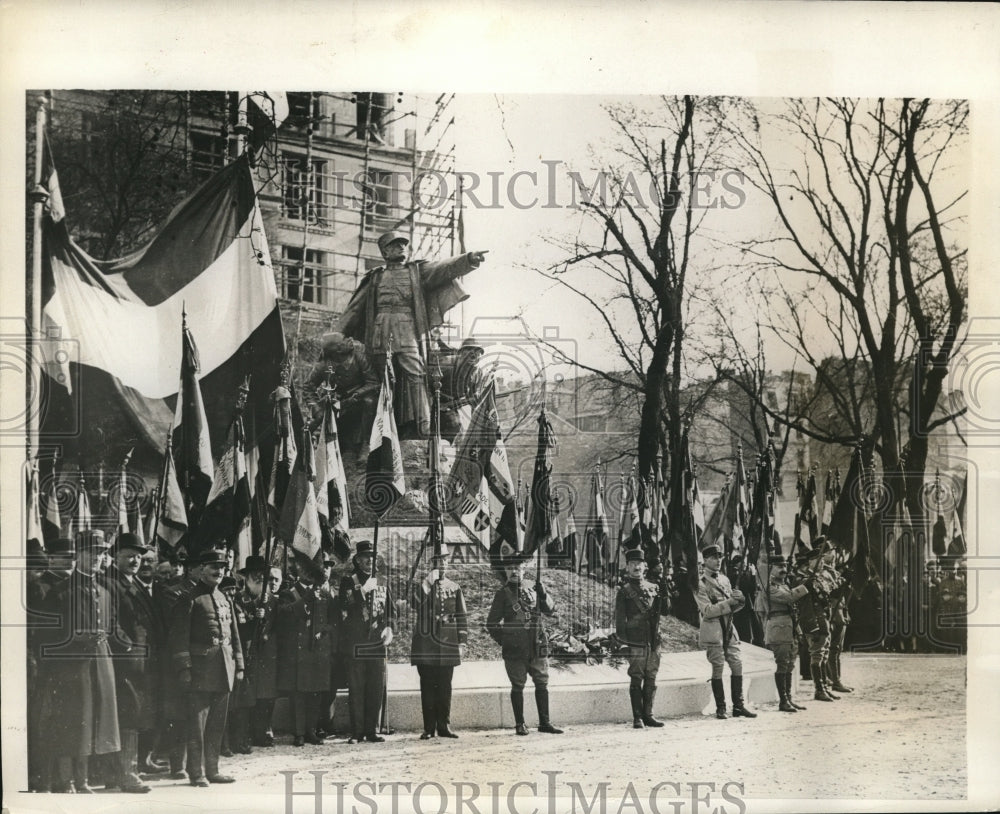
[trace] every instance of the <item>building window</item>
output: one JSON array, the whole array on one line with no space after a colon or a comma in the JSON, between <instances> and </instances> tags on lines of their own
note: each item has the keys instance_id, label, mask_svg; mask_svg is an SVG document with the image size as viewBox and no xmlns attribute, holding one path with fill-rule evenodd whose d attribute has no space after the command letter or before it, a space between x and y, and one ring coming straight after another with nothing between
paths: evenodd
<instances>
[{"instance_id":1,"label":"building window","mask_svg":"<svg viewBox=\"0 0 1000 814\"><path fill-rule=\"evenodd\" d=\"M327 304L328 297L325 290L326 285L325 281L330 271L326 266L326 253L310 249L306 249L304 265L302 247L282 246L281 283L281 296L290 300L321 305Z\"/></svg>"},{"instance_id":2,"label":"building window","mask_svg":"<svg viewBox=\"0 0 1000 814\"><path fill-rule=\"evenodd\" d=\"M200 178L208 178L222 168L225 164L227 149L227 140L220 134L211 132L194 131L190 132L191 153L191 167L195 175Z\"/></svg>"},{"instance_id":3,"label":"building window","mask_svg":"<svg viewBox=\"0 0 1000 814\"><path fill-rule=\"evenodd\" d=\"M219 123L227 120L229 109L229 102L228 93L224 91L191 91L190 96L190 108L191 116L195 118L206 118Z\"/></svg>"},{"instance_id":4,"label":"building window","mask_svg":"<svg viewBox=\"0 0 1000 814\"><path fill-rule=\"evenodd\" d=\"M393 172L371 167L367 170L365 193L365 222L367 230L381 232L395 228L399 225L399 192L398 185Z\"/></svg>"},{"instance_id":5,"label":"building window","mask_svg":"<svg viewBox=\"0 0 1000 814\"><path fill-rule=\"evenodd\" d=\"M332 228L332 196L330 180L330 162L324 159L312 159L312 173L307 172L306 157L284 152L281 167L282 214L285 218L293 220L308 220L309 223Z\"/></svg>"},{"instance_id":6,"label":"building window","mask_svg":"<svg viewBox=\"0 0 1000 814\"><path fill-rule=\"evenodd\" d=\"M299 127L304 127L310 123L318 121L320 117L319 102L319 94L304 92L287 92L286 95L289 107L288 119L290 126ZM310 97L312 97L312 103L310 107Z\"/></svg>"}]
</instances>

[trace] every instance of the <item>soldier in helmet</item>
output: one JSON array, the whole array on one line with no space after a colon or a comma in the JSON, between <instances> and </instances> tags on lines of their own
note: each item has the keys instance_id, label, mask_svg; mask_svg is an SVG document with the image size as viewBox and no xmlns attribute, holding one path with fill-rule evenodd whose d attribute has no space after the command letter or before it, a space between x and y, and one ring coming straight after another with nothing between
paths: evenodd
<instances>
[{"instance_id":1,"label":"soldier in helmet","mask_svg":"<svg viewBox=\"0 0 1000 814\"><path fill-rule=\"evenodd\" d=\"M377 374L380 378L391 346L393 367L397 380L395 406L401 438L426 437L430 431L430 402L426 383L423 339L430 331L443 323L445 312L468 297L457 280L480 266L485 258L485 252L471 252L442 261L407 260L408 238L401 233L392 231L379 236L378 245L387 265L372 270L361 282L345 310L338 327L344 335L361 341L372 355Z\"/></svg>"},{"instance_id":2,"label":"soldier in helmet","mask_svg":"<svg viewBox=\"0 0 1000 814\"><path fill-rule=\"evenodd\" d=\"M704 571L701 576L696 600L701 616L699 635L699 643L706 648L706 655L712 666L711 684L716 704L716 717L722 719L727 718L723 673L724 665L728 663L731 671L732 711L733 717L755 718L756 714L745 708L742 691L742 667L739 635L733 622L733 615L745 605L745 599L741 591L732 587L728 578L721 572L722 552L717 545L711 544L702 549Z\"/></svg>"},{"instance_id":3,"label":"soldier in helmet","mask_svg":"<svg viewBox=\"0 0 1000 814\"><path fill-rule=\"evenodd\" d=\"M322 389L331 369L330 385L334 388L336 401L339 405L338 425L343 452L355 451L362 446L375 409L380 383L366 353L364 344L337 331L325 333L321 338L322 357L312 372L306 390L309 399L319 403L324 395Z\"/></svg>"},{"instance_id":4,"label":"soldier in helmet","mask_svg":"<svg viewBox=\"0 0 1000 814\"><path fill-rule=\"evenodd\" d=\"M628 646L630 691L634 728L662 727L663 723L653 716L653 706L656 693L656 679L660 661L659 646L661 642L659 627L661 600L658 585L644 579L647 566L641 548L634 548L626 552L626 579L616 594L615 607L616 638Z\"/></svg>"}]
</instances>

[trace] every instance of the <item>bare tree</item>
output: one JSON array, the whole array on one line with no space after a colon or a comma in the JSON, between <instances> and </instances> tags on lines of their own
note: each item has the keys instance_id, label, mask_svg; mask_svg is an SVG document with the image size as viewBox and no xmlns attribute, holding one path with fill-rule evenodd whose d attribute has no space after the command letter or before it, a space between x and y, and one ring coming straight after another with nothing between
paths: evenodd
<instances>
[{"instance_id":1,"label":"bare tree","mask_svg":"<svg viewBox=\"0 0 1000 814\"><path fill-rule=\"evenodd\" d=\"M638 477L643 482L652 476L658 457L668 469L672 500L680 499L681 460L669 454L679 449L685 420L698 407L683 396L687 373L685 352L696 269L702 269L695 234L711 209L705 205L702 180L721 170L717 163L726 134L721 122L730 103L717 97L663 97L655 113L640 111L630 105L610 105L607 110L621 142L599 178L603 188L585 190L579 205L588 217L592 232L585 228L572 240L562 245L568 258L541 273L573 292L595 309L624 364L617 372L579 365L618 387L635 394L639 412ZM695 401L699 403L708 395L701 393Z\"/></svg>"}]
</instances>

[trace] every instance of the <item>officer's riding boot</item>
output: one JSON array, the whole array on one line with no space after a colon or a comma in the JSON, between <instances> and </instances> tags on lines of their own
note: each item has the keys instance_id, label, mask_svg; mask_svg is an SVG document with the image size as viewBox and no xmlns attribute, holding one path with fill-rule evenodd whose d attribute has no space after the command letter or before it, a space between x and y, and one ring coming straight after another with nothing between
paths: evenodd
<instances>
[{"instance_id":1,"label":"officer's riding boot","mask_svg":"<svg viewBox=\"0 0 1000 814\"><path fill-rule=\"evenodd\" d=\"M818 659L811 661L811 671L815 687L814 700L827 701L831 702L835 699L827 693L824 683L823 678L821 663Z\"/></svg>"},{"instance_id":2,"label":"officer's riding boot","mask_svg":"<svg viewBox=\"0 0 1000 814\"><path fill-rule=\"evenodd\" d=\"M821 664L821 673L824 689L829 696L834 700L840 700L840 696L833 693L832 688L832 682L830 672L829 661L825 658Z\"/></svg>"},{"instance_id":3,"label":"officer's riding boot","mask_svg":"<svg viewBox=\"0 0 1000 814\"><path fill-rule=\"evenodd\" d=\"M832 657L829 662L832 681L832 688L838 692L845 693L853 692L853 689L843 684L841 680L841 674L840 653Z\"/></svg>"},{"instance_id":4,"label":"officer's riding boot","mask_svg":"<svg viewBox=\"0 0 1000 814\"><path fill-rule=\"evenodd\" d=\"M556 727L550 722L549 715L549 698L547 686L535 686L535 698L539 721L538 730L540 732L550 734L563 734L563 730Z\"/></svg>"},{"instance_id":5,"label":"officer's riding boot","mask_svg":"<svg viewBox=\"0 0 1000 814\"><path fill-rule=\"evenodd\" d=\"M653 728L663 727L664 723L653 716L653 708L656 692L656 683L649 679L646 679L643 686L643 713L642 720L645 726Z\"/></svg>"},{"instance_id":6,"label":"officer's riding boot","mask_svg":"<svg viewBox=\"0 0 1000 814\"><path fill-rule=\"evenodd\" d=\"M516 735L528 736L529 732L524 721L524 710L523 689L512 689L510 696L515 722Z\"/></svg>"},{"instance_id":7,"label":"officer's riding boot","mask_svg":"<svg viewBox=\"0 0 1000 814\"><path fill-rule=\"evenodd\" d=\"M787 672L783 674L783 678L786 695L786 697L791 705L798 711L803 711L807 708L794 701L792 686L792 679L793 677L791 672Z\"/></svg>"},{"instance_id":8,"label":"officer's riding boot","mask_svg":"<svg viewBox=\"0 0 1000 814\"><path fill-rule=\"evenodd\" d=\"M797 710L790 700L786 691L784 679L785 674L780 672L775 672L775 683L779 696L779 711L788 712L797 712Z\"/></svg>"},{"instance_id":9,"label":"officer's riding boot","mask_svg":"<svg viewBox=\"0 0 1000 814\"><path fill-rule=\"evenodd\" d=\"M711 678L711 685L716 705L716 719L725 719L728 717L726 707L726 701L724 688L724 684L722 678Z\"/></svg>"},{"instance_id":10,"label":"officer's riding boot","mask_svg":"<svg viewBox=\"0 0 1000 814\"><path fill-rule=\"evenodd\" d=\"M643 716L643 692L640 680L633 679L630 684L629 692L633 716L633 727L636 729L644 729Z\"/></svg>"},{"instance_id":11,"label":"officer's riding boot","mask_svg":"<svg viewBox=\"0 0 1000 814\"><path fill-rule=\"evenodd\" d=\"M757 718L757 714L745 708L742 691L743 680L742 675L731 675L731 688L733 700L733 717Z\"/></svg>"}]
</instances>

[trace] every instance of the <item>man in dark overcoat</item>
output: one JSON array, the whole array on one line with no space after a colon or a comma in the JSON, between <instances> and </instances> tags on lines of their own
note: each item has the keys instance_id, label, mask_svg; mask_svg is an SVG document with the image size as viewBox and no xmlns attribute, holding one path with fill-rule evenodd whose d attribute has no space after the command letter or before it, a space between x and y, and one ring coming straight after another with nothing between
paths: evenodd
<instances>
[{"instance_id":1,"label":"man in dark overcoat","mask_svg":"<svg viewBox=\"0 0 1000 814\"><path fill-rule=\"evenodd\" d=\"M53 755L58 759L58 776L53 786L55 791L83 793L93 793L89 783L89 761L91 756L118 752L120 747L115 678L111 646L113 640L127 653L128 640L117 624L117 615L113 597L96 579L107 552L107 543L101 530L79 532L75 540L76 567L69 577L51 588L45 602L46 611L58 620L58 626L47 630L39 657L49 675L48 691L43 703L42 728L47 734Z\"/></svg>"},{"instance_id":2,"label":"man in dark overcoat","mask_svg":"<svg viewBox=\"0 0 1000 814\"><path fill-rule=\"evenodd\" d=\"M320 744L324 742L316 735L315 724L319 715L319 695L329 689L331 659L334 645L332 620L333 604L330 594L322 592L318 583L322 578L322 572L313 566L300 562L297 581L286 588L279 597L277 609L276 634L278 641L278 659L277 684L279 692L288 696L293 716L294 745Z\"/></svg>"},{"instance_id":3,"label":"man in dark overcoat","mask_svg":"<svg viewBox=\"0 0 1000 814\"><path fill-rule=\"evenodd\" d=\"M187 743L187 696L177 681L177 675L172 659L167 651L161 661L161 695L162 713L159 750L167 755L169 761L170 779L185 779L185 759ZM165 633L169 636L169 625L173 610L180 599L198 587L201 568L195 559L189 564L175 552L170 558L171 562L185 564L180 573L171 578L154 584L153 599L156 610L164 626Z\"/></svg>"},{"instance_id":4,"label":"man in dark overcoat","mask_svg":"<svg viewBox=\"0 0 1000 814\"><path fill-rule=\"evenodd\" d=\"M425 740L435 736L454 738L459 737L450 729L450 717L453 671L461 662L461 648L466 644L468 636L468 616L462 588L445 575L447 556L446 551L441 551L432 558L430 571L416 589L416 619L411 640L411 664L416 666L419 674L424 730L420 737Z\"/></svg>"},{"instance_id":5,"label":"man in dark overcoat","mask_svg":"<svg viewBox=\"0 0 1000 814\"><path fill-rule=\"evenodd\" d=\"M159 661L163 655L165 633L151 596L138 582L137 575L142 559L149 549L135 534L120 533L113 549L114 561L101 581L117 602L119 624L129 642L113 642L115 676L121 746L118 783L123 792L144 793L151 789L138 778L139 735L152 730L157 722L157 706L159 698Z\"/></svg>"},{"instance_id":6,"label":"man in dark overcoat","mask_svg":"<svg viewBox=\"0 0 1000 814\"><path fill-rule=\"evenodd\" d=\"M207 788L210 783L233 783L234 779L219 772L219 757L227 715L229 696L236 682L244 676L244 665L235 612L219 588L227 562L226 549L212 549L201 552L197 560L200 566L198 586L178 600L171 614L169 637L170 653L177 680L186 694L187 706L188 770L190 785Z\"/></svg>"}]
</instances>

